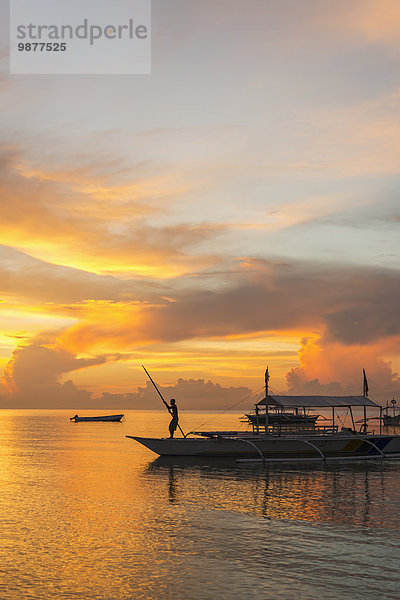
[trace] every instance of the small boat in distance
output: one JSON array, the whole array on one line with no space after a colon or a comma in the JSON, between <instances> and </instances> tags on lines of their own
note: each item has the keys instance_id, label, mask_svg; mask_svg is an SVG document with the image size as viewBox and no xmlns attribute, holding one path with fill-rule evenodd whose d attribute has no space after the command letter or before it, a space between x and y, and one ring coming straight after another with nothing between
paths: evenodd
<instances>
[{"instance_id":1,"label":"small boat in distance","mask_svg":"<svg viewBox=\"0 0 400 600\"><path fill-rule=\"evenodd\" d=\"M124 414L111 415L99 416L85 416L81 417L76 414L74 417L70 418L70 421L74 421L75 423L80 422L92 422L90 421L99 422L120 422L121 420L124 416Z\"/></svg>"},{"instance_id":2,"label":"small boat in distance","mask_svg":"<svg viewBox=\"0 0 400 600\"><path fill-rule=\"evenodd\" d=\"M400 425L400 407L396 407L396 401L394 398L391 400L392 408L390 412L390 407L387 402L386 407L382 410L383 417L383 422L384 426L396 426Z\"/></svg>"},{"instance_id":3,"label":"small boat in distance","mask_svg":"<svg viewBox=\"0 0 400 600\"><path fill-rule=\"evenodd\" d=\"M296 408L291 411L288 409L284 411L281 407L280 411L276 406L269 410L268 417L268 421L269 425L272 425L288 427L292 426L296 427L301 424L310 426L310 427L314 426L318 418L321 418L321 415L315 414L304 414ZM259 424L265 426L266 416L265 414L259 412L257 404L256 409L254 413L247 413L240 419L242 422L249 423L255 427Z\"/></svg>"}]
</instances>

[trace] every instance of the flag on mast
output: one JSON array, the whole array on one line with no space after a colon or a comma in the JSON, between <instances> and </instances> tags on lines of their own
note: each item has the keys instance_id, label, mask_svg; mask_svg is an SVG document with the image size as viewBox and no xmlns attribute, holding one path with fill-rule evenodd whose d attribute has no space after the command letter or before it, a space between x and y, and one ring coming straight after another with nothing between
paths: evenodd
<instances>
[{"instance_id":1,"label":"flag on mast","mask_svg":"<svg viewBox=\"0 0 400 600\"><path fill-rule=\"evenodd\" d=\"M364 396L368 396L368 384L366 374L364 368L363 371L363 394Z\"/></svg>"},{"instance_id":2,"label":"flag on mast","mask_svg":"<svg viewBox=\"0 0 400 600\"><path fill-rule=\"evenodd\" d=\"M268 365L265 372L265 395L266 401L268 398L268 393L269 395L268 386L269 376L269 372ZM268 402L267 403L268 405Z\"/></svg>"}]
</instances>

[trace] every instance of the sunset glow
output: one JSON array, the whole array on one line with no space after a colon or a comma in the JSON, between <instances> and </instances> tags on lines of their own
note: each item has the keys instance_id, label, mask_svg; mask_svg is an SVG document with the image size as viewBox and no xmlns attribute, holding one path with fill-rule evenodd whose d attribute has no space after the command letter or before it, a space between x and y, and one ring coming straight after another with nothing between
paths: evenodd
<instances>
[{"instance_id":1,"label":"sunset glow","mask_svg":"<svg viewBox=\"0 0 400 600\"><path fill-rule=\"evenodd\" d=\"M0 192L1 276L0 364L2 368L1 407L96 407L96 401L114 407L143 408L140 389L147 386L141 365L146 363L160 385L172 390L190 379L197 394L206 393L208 382L230 390L232 400L263 387L263 372L269 364L273 389L301 393L360 393L362 368L369 374L371 396L381 402L400 396L399 259L399 222L398 193L400 146L398 57L400 28L399 2L392 0L354 0L291 2L255 3L202 2L195 11L182 2L176 17L160 2L154 11L153 74L148 76L82 77L2 76L2 105L8 116L2 131ZM196 394L179 400L187 408L202 408ZM216 397L215 409L230 404Z\"/></svg>"}]
</instances>

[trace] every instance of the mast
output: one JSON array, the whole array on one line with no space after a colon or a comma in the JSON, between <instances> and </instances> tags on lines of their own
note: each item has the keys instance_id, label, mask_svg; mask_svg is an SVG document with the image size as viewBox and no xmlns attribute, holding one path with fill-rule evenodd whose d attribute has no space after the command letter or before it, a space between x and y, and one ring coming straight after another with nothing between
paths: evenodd
<instances>
[{"instance_id":1,"label":"mast","mask_svg":"<svg viewBox=\"0 0 400 600\"><path fill-rule=\"evenodd\" d=\"M368 384L366 374L364 368L363 371L363 395L364 397L368 397ZM364 404L363 413L364 420L363 429L364 433L367 433L367 414L366 407Z\"/></svg>"},{"instance_id":2,"label":"mast","mask_svg":"<svg viewBox=\"0 0 400 600\"><path fill-rule=\"evenodd\" d=\"M268 406L268 396L269 392L268 387L269 378L269 374L268 365L265 372L265 403L266 401L265 410L265 433L267 436L269 423Z\"/></svg>"},{"instance_id":3,"label":"mast","mask_svg":"<svg viewBox=\"0 0 400 600\"><path fill-rule=\"evenodd\" d=\"M364 368L363 370L363 396L368 396L368 384L366 374Z\"/></svg>"}]
</instances>

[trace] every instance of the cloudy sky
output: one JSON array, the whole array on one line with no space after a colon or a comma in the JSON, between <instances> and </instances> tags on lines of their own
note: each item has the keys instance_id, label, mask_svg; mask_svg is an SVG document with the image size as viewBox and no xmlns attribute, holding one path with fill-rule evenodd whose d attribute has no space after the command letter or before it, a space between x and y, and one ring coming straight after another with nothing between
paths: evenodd
<instances>
[{"instance_id":1,"label":"cloudy sky","mask_svg":"<svg viewBox=\"0 0 400 600\"><path fill-rule=\"evenodd\" d=\"M399 245L400 87L400 1L388 0L152 0L152 75L120 76L9 76L8 71L8 2L1 0L1 106L3 116L0 145L0 282L1 288L0 355L2 374L0 406L57 407L154 407L141 363L187 408L219 408L262 387L264 367L269 364L273 390L303 393L361 393L363 367L368 373L371 397L384 401L400 397Z\"/></svg>"}]
</instances>

